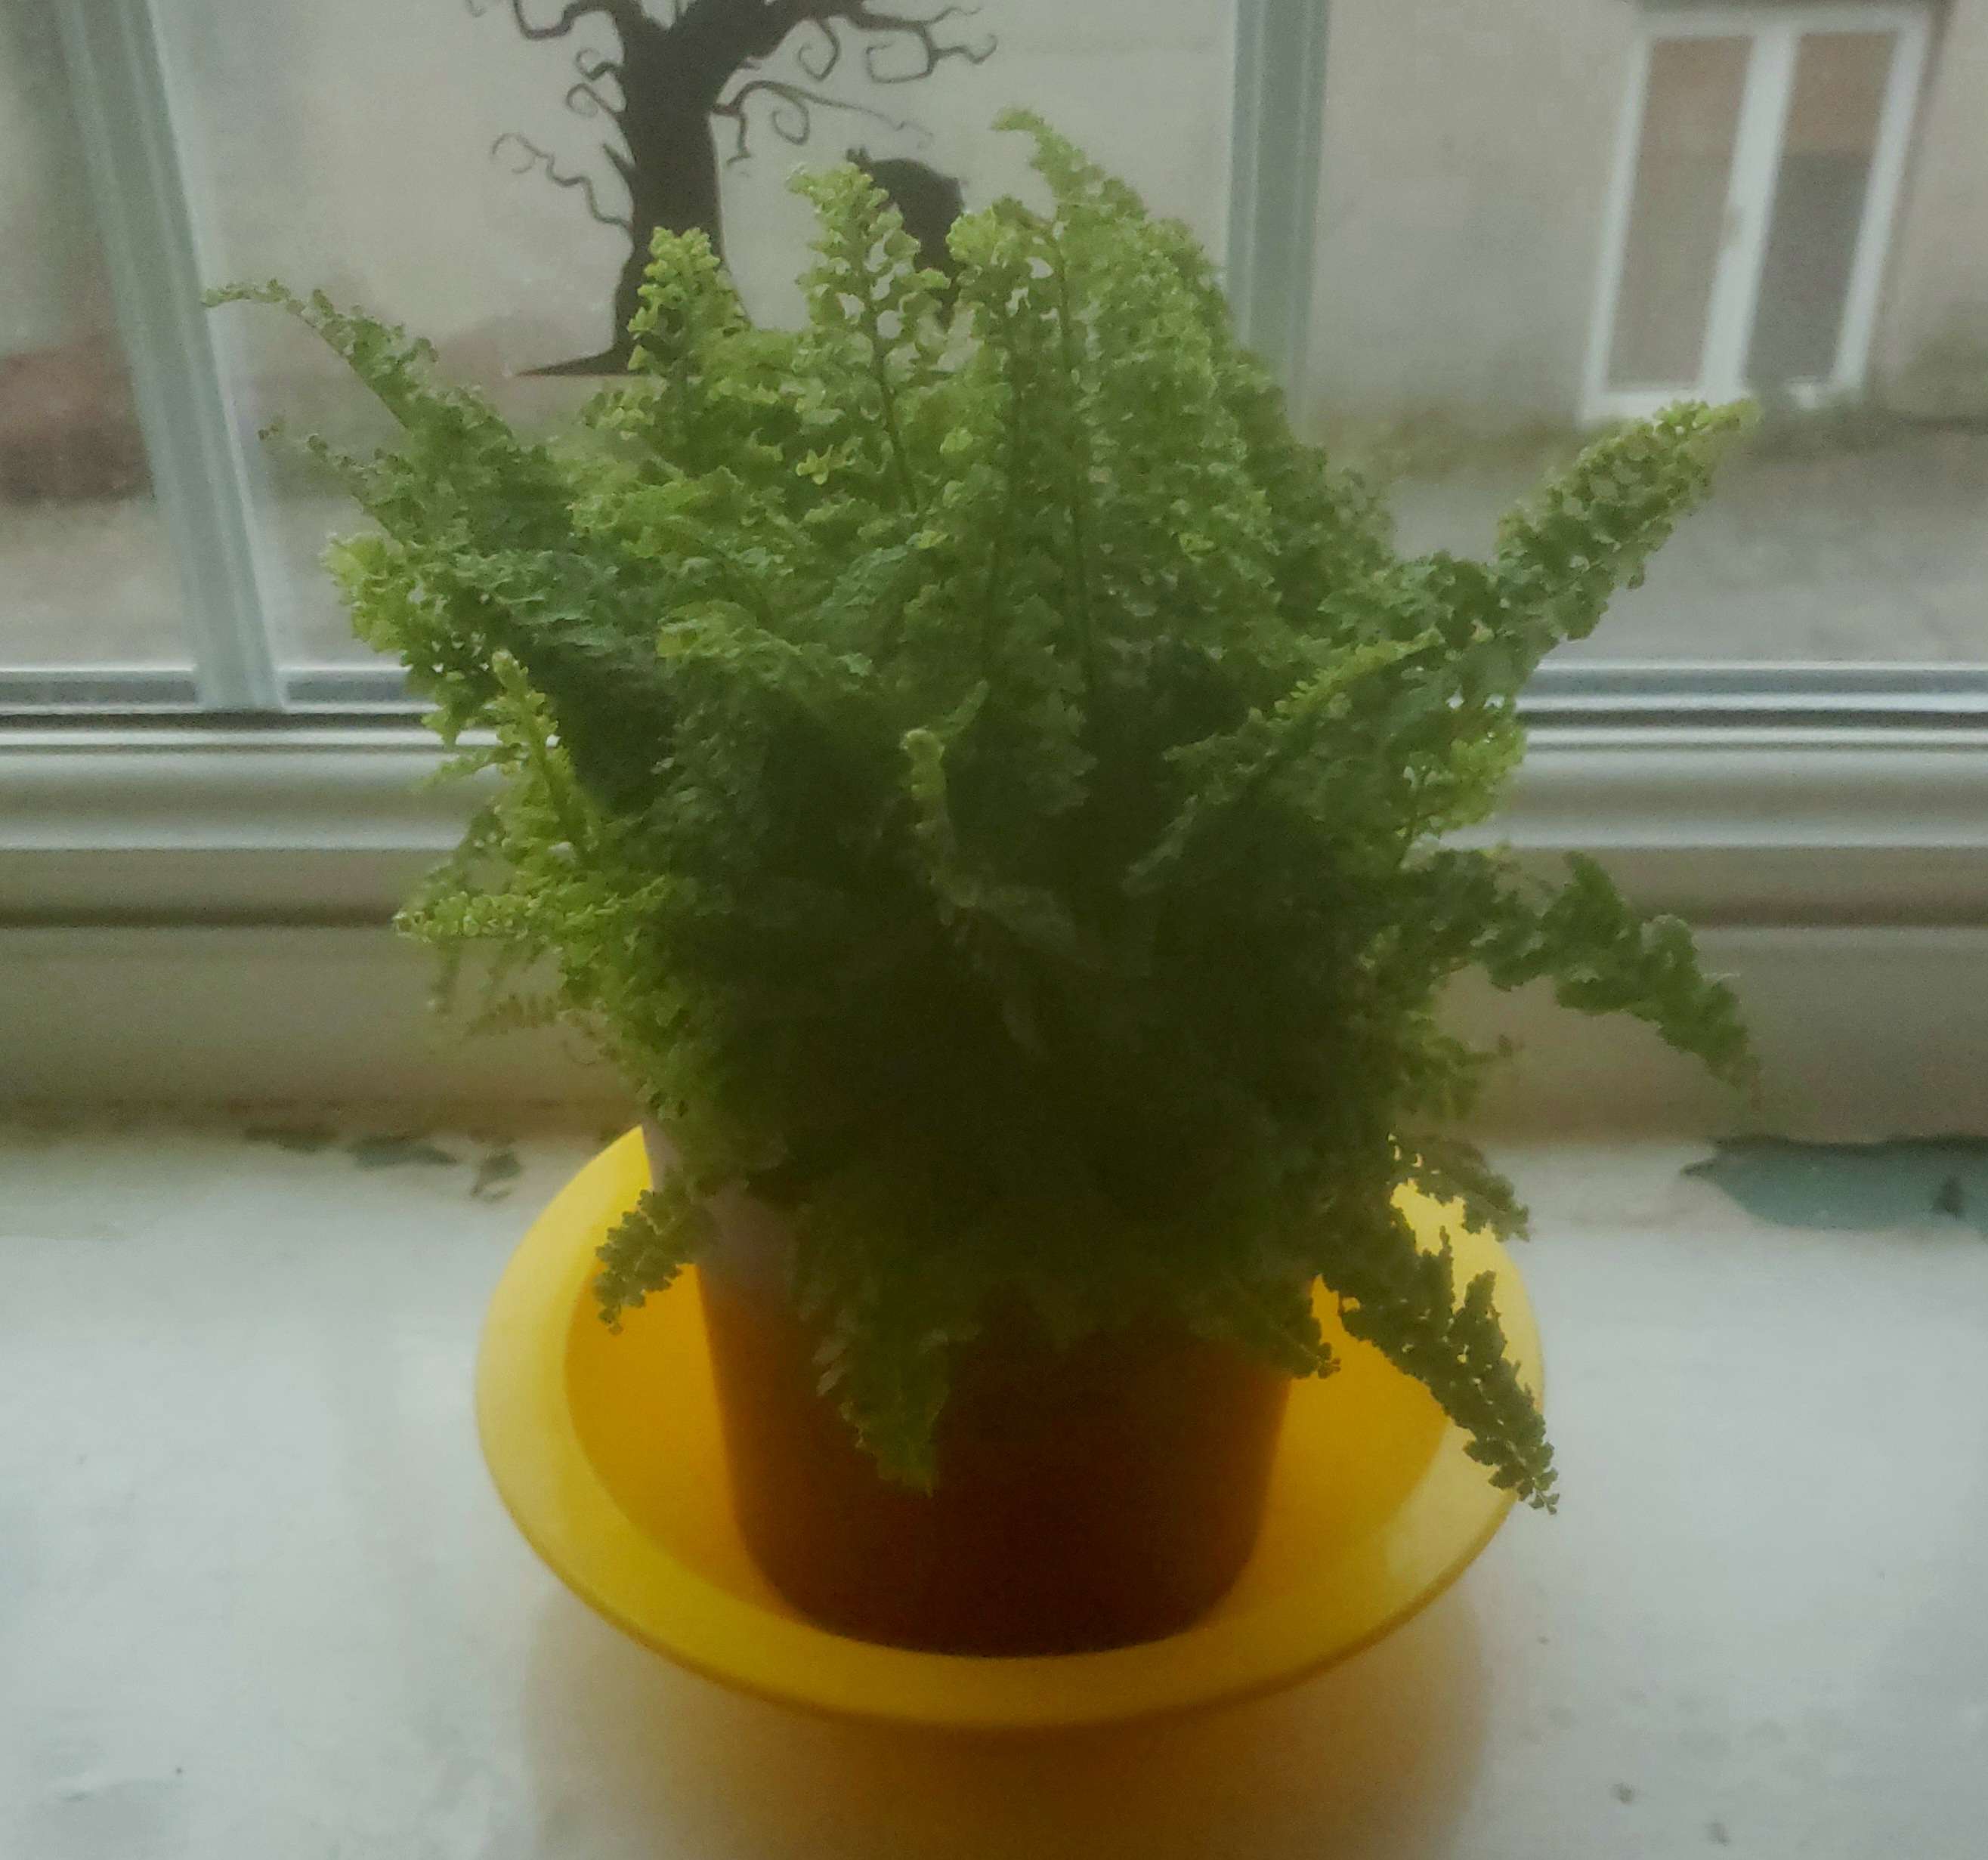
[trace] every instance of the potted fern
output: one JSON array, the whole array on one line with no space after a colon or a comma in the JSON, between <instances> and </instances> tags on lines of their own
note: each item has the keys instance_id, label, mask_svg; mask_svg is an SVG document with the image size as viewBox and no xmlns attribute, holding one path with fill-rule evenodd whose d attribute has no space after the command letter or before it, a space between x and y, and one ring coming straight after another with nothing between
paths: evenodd
<instances>
[{"instance_id":1,"label":"potted fern","mask_svg":"<svg viewBox=\"0 0 1988 1860\"><path fill-rule=\"evenodd\" d=\"M880 1640L998 1652L1123 1644L1178 1628L1217 1598L1249 1554L1288 1379L1333 1368L1313 1306L1322 1285L1349 1332L1428 1386L1497 1485L1550 1508L1554 1477L1540 1411L1507 1360L1489 1281L1456 1287L1447 1252L1418 1250L1396 1197L1418 1187L1472 1227L1523 1228L1508 1185L1453 1133L1489 1060L1442 1031L1439 993L1469 967L1505 989L1547 977L1573 1008L1635 1016L1729 1079L1749 1065L1736 1008L1675 921L1641 920L1591 862L1554 889L1445 836L1486 815L1523 747L1515 697L1546 651L1586 632L1704 488L1737 415L1685 405L1604 439L1504 525L1494 560L1397 557L1374 497L1291 435L1263 370L1236 345L1213 271L1194 242L1036 120L1018 114L1053 206L1003 201L954 226L952 281L928 268L881 192L854 167L799 177L820 220L802 328L755 328L702 237L658 235L637 319L633 378L599 396L573 444L526 444L475 394L431 383L423 344L272 285L220 294L284 303L341 353L405 430L400 449L362 460L318 446L377 525L330 555L361 636L401 659L465 766L495 771L495 795L402 920L454 963L477 959L496 1016L576 1021L620 1067L650 1115L656 1183L604 1248L597 1290L609 1322L698 1263L741 1524L771 1580L819 1619Z\"/></svg>"}]
</instances>

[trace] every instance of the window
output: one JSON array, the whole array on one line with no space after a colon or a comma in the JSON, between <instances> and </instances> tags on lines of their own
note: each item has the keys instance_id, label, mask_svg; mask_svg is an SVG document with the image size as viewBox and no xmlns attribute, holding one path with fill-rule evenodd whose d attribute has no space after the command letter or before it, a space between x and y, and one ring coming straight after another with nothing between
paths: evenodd
<instances>
[{"instance_id":1,"label":"window","mask_svg":"<svg viewBox=\"0 0 1988 1860\"><path fill-rule=\"evenodd\" d=\"M810 220L785 184L794 164L860 156L935 241L961 203L986 201L1024 181L1022 147L988 127L1001 107L1019 101L1082 130L1093 150L1219 251L1229 234L1236 14L1205 0L1109 0L1073 13L1060 0L832 4L775 12L758 0L443 0L416 8L400 1L0 0L76 106L60 118L66 150L41 165L86 208L79 175L119 217L103 305L113 295L144 342L134 368L161 394L153 468L188 505L175 535L200 680L155 679L144 689L156 702L247 711L402 707L400 675L355 643L317 562L327 536L358 520L328 475L293 447L261 445L255 434L273 418L361 448L384 436L383 416L315 341L268 312L197 311L198 284L275 275L399 320L437 340L445 373L478 384L526 427L554 425L626 361L621 330L654 228L702 224L718 240L755 314L777 319L795 308ZM14 588L0 599L0 695L88 704L130 696L105 682L38 677L47 632L96 661L148 621L130 575L113 613L64 616L30 633ZM153 606L173 590L171 555L139 511L97 505L98 528L63 552L52 508L39 506L15 554L61 559L63 576L113 579L144 532L154 536ZM63 195L10 174L42 219L64 224ZM157 456L184 430L205 450ZM76 159L73 144L95 140L93 165Z\"/></svg>"},{"instance_id":2,"label":"window","mask_svg":"<svg viewBox=\"0 0 1988 1860\"><path fill-rule=\"evenodd\" d=\"M446 371L479 383L526 424L555 424L612 367L646 233L657 223L708 224L759 314L786 313L806 218L783 184L792 163L860 152L931 223L1013 183L1015 154L984 127L1005 102L1040 106L1222 252L1249 331L1290 380L1300 424L1386 480L1407 545L1483 551L1500 512L1601 424L1685 395L1758 399L1763 424L1720 490L1600 631L1549 663L1536 705L1877 704L1988 690L1988 0L1662 5L1619 0L1447 0L985 1L815 6L773 30L761 0L267 1L0 0L0 194L12 263L0 293L0 700L228 709L400 707L400 680L352 640L316 559L352 510L299 453L255 437L274 416L363 445L380 417L312 342L272 316L198 311L200 282L269 275L329 289L435 336ZM734 29L722 46L690 29L722 15Z\"/></svg>"},{"instance_id":3,"label":"window","mask_svg":"<svg viewBox=\"0 0 1988 1860\"><path fill-rule=\"evenodd\" d=\"M1614 184L1586 403L1591 416L1648 413L1682 394L1726 400L1752 390L1814 407L1863 389L1925 55L1926 16L1917 8L1874 8L1861 12L1740 14L1655 23L1641 45L1625 116L1625 141Z\"/></svg>"}]
</instances>

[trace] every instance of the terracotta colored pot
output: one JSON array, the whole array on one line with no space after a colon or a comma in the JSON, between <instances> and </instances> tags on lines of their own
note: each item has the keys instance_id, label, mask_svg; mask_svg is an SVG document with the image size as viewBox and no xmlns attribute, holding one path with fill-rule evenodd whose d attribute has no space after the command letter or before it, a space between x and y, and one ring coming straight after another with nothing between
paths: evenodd
<instances>
[{"instance_id":1,"label":"terracotta colored pot","mask_svg":"<svg viewBox=\"0 0 1988 1860\"><path fill-rule=\"evenodd\" d=\"M784 1234L777 1214L731 1194L714 1205L719 1234L698 1268L736 1514L747 1545L769 1581L796 1607L823 1625L863 1639L931 1650L1006 1655L1077 1652L1131 1644L1179 1631L1205 1613L1235 1582L1256 1542L1289 1381L1237 1351L1155 1323L1102 1335L1059 1352L1018 1326L961 1352L938 1436L936 1490L927 1496L884 1481L816 1386L816 1331L798 1318L786 1295Z\"/></svg>"}]
</instances>

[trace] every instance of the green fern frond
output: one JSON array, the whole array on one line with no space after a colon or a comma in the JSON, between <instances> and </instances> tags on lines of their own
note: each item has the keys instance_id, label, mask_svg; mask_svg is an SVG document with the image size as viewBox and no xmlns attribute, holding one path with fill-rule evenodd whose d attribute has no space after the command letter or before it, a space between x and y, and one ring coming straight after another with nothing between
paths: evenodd
<instances>
[{"instance_id":1,"label":"green fern frond","mask_svg":"<svg viewBox=\"0 0 1988 1860\"><path fill-rule=\"evenodd\" d=\"M1418 1253L1391 1203L1405 1183L1454 1207L1462 1226L1513 1235L1524 1217L1502 1178L1443 1127L1469 1110L1486 1063L1443 1030L1443 990L1471 968L1503 988L1543 980L1581 1012L1628 1014L1738 1083L1752 1066L1735 1004L1673 921L1643 917L1587 862L1556 889L1446 837L1491 812L1524 747L1515 697L1545 652L1585 633L1704 490L1743 414L1685 405L1605 437L1503 527L1492 560L1398 554L1376 492L1293 434L1273 382L1238 343L1207 255L1038 118L1019 114L1049 204L1002 200L954 224L952 288L929 270L881 191L853 167L802 178L819 227L798 327L756 327L708 239L659 233L633 327L636 372L596 400L580 440L540 444L512 433L485 397L436 381L431 350L392 326L267 285L217 294L279 306L332 346L399 423L397 445L364 458L320 448L375 524L328 558L361 636L398 657L490 792L460 848L401 913L490 1018L583 1029L665 1118L688 1172L645 1200L607 1244L597 1290L609 1318L668 1284L705 1237L686 1183L775 1189L797 1233L798 1297L823 1340L823 1376L864 1443L895 1477L927 1481L953 1359L992 1301L1020 1301L1063 1340L1161 1308L1293 1373L1330 1368L1309 1302L1317 1278L1344 1300L1348 1328L1429 1386L1503 1484L1544 1503L1552 1474L1537 1408L1508 1364L1489 1283L1456 1288L1446 1255Z\"/></svg>"},{"instance_id":2,"label":"green fern frond","mask_svg":"<svg viewBox=\"0 0 1988 1860\"><path fill-rule=\"evenodd\" d=\"M617 1221L599 1251L600 1268L593 1288L604 1318L617 1328L624 1313L666 1290L708 1242L710 1234L709 1217L681 1176L673 1175L660 1187L644 1190L632 1208Z\"/></svg>"},{"instance_id":3,"label":"green fern frond","mask_svg":"<svg viewBox=\"0 0 1988 1860\"><path fill-rule=\"evenodd\" d=\"M1510 1362L1496 1307L1493 1275L1480 1273L1457 1296L1452 1254L1446 1242L1435 1251L1421 1249L1406 1219L1391 1209L1386 1216L1336 1234L1317 1260L1323 1282L1342 1300L1342 1322L1350 1335L1370 1344L1428 1388L1448 1416L1467 1435L1466 1451L1489 1470L1493 1483L1549 1511L1557 1505L1552 1456L1538 1404Z\"/></svg>"}]
</instances>

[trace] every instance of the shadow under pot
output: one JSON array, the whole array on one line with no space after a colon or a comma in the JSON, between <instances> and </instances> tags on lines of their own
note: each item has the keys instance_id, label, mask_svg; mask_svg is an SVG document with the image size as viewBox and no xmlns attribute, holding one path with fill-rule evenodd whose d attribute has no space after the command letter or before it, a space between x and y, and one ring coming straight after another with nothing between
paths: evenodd
<instances>
[{"instance_id":1,"label":"shadow under pot","mask_svg":"<svg viewBox=\"0 0 1988 1860\"><path fill-rule=\"evenodd\" d=\"M789 1295L791 1235L779 1212L734 1190L711 1203L715 1230L695 1274L710 1346L735 1511L747 1548L769 1582L795 1608L824 1627L863 1639L929 1651L1017 1656L1100 1650L1161 1638L1190 1626L1220 1601L1242 1571L1258 1535L1290 1381L1241 1352L1155 1320L1097 1335L1059 1350L1020 1324L999 1326L956 1354L952 1392L938 1425L935 1490L922 1494L884 1480L818 1385L819 1328L797 1315ZM653 1175L670 1166L666 1139L645 1126Z\"/></svg>"}]
</instances>

